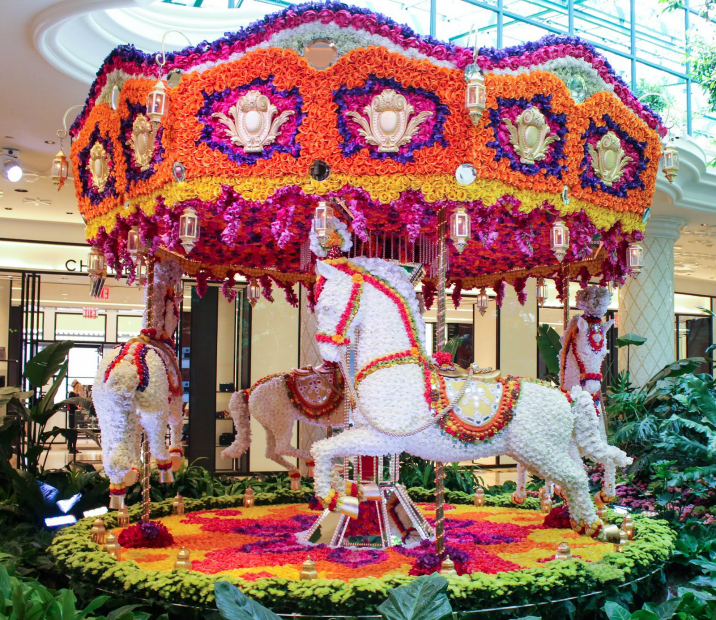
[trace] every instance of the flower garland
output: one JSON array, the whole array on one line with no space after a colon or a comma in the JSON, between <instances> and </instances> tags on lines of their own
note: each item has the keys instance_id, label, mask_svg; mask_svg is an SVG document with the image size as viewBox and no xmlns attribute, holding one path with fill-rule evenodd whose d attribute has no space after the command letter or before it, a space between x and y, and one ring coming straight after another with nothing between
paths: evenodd
<instances>
[{"instance_id":1,"label":"flower garland","mask_svg":"<svg viewBox=\"0 0 716 620\"><path fill-rule=\"evenodd\" d=\"M331 376L332 379L326 378L325 381L331 381L335 390L329 390L329 395L325 402L317 408L314 404L306 402L301 396L296 384L297 375L294 372L283 374L289 399L293 405L298 411L310 419L319 419L336 411L337 408L341 406L343 399L344 381L339 368L335 367ZM308 461L306 466L311 466Z\"/></svg>"}]
</instances>

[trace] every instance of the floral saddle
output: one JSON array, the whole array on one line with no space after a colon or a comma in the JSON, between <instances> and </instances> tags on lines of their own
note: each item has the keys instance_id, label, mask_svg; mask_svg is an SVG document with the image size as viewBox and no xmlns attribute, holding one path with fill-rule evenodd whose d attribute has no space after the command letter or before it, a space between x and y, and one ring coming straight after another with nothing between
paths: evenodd
<instances>
[{"instance_id":1,"label":"floral saddle","mask_svg":"<svg viewBox=\"0 0 716 620\"><path fill-rule=\"evenodd\" d=\"M331 414L343 403L344 384L341 372L337 364L324 363L315 368L309 366L293 370L285 375L285 381L289 397L295 407L302 413L308 417L314 419Z\"/></svg>"}]
</instances>

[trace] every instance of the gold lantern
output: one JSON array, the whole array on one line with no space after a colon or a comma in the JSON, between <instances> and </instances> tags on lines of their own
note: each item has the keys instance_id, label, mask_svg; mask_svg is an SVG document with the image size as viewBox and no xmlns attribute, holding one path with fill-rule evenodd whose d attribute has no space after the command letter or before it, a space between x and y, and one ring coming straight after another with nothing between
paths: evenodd
<instances>
[{"instance_id":1,"label":"gold lantern","mask_svg":"<svg viewBox=\"0 0 716 620\"><path fill-rule=\"evenodd\" d=\"M88 272L92 281L96 281L98 278L105 277L106 273L106 262L104 254L97 248L93 247L90 252L88 258Z\"/></svg>"},{"instance_id":2,"label":"gold lantern","mask_svg":"<svg viewBox=\"0 0 716 620\"><path fill-rule=\"evenodd\" d=\"M467 81L465 105L474 124L478 123L486 107L486 90L484 78L480 69L475 65L469 65L465 72Z\"/></svg>"},{"instance_id":3,"label":"gold lantern","mask_svg":"<svg viewBox=\"0 0 716 620\"><path fill-rule=\"evenodd\" d=\"M128 527L130 519L128 509L126 506L118 510L116 518L118 527Z\"/></svg>"},{"instance_id":4,"label":"gold lantern","mask_svg":"<svg viewBox=\"0 0 716 620\"><path fill-rule=\"evenodd\" d=\"M313 224L314 230L319 238L324 239L330 234L330 232L334 227L334 213L333 208L324 201L320 201L315 210Z\"/></svg>"},{"instance_id":5,"label":"gold lantern","mask_svg":"<svg viewBox=\"0 0 716 620\"><path fill-rule=\"evenodd\" d=\"M485 505L485 493L483 487L478 487L475 492L474 497L474 505L477 507L481 507Z\"/></svg>"},{"instance_id":6,"label":"gold lantern","mask_svg":"<svg viewBox=\"0 0 716 620\"><path fill-rule=\"evenodd\" d=\"M91 541L98 544L104 544L106 535L106 529L103 521L101 518L97 518L93 523L90 533L90 537Z\"/></svg>"},{"instance_id":7,"label":"gold lantern","mask_svg":"<svg viewBox=\"0 0 716 620\"><path fill-rule=\"evenodd\" d=\"M673 138L665 145L661 159L662 170L667 179L671 184L676 177L679 169L679 156Z\"/></svg>"},{"instance_id":8,"label":"gold lantern","mask_svg":"<svg viewBox=\"0 0 716 620\"><path fill-rule=\"evenodd\" d=\"M537 283L536 292L536 297L539 307L543 307L545 303L548 298L548 288L545 282L545 278L539 278Z\"/></svg>"},{"instance_id":9,"label":"gold lantern","mask_svg":"<svg viewBox=\"0 0 716 620\"><path fill-rule=\"evenodd\" d=\"M184 515L185 511L184 503L183 498L178 492L173 501L172 507L173 509L173 514L178 515Z\"/></svg>"},{"instance_id":10,"label":"gold lantern","mask_svg":"<svg viewBox=\"0 0 716 620\"><path fill-rule=\"evenodd\" d=\"M450 215L450 237L455 245L458 253L462 253L471 237L471 218L465 207L460 206Z\"/></svg>"},{"instance_id":11,"label":"gold lantern","mask_svg":"<svg viewBox=\"0 0 716 620\"><path fill-rule=\"evenodd\" d=\"M69 175L69 162L62 149L59 150L52 163L50 176L53 183L59 191L63 186Z\"/></svg>"},{"instance_id":12,"label":"gold lantern","mask_svg":"<svg viewBox=\"0 0 716 620\"><path fill-rule=\"evenodd\" d=\"M559 560L569 560L572 558L571 549L569 545L566 541L563 541L558 545L557 552L554 559Z\"/></svg>"},{"instance_id":13,"label":"gold lantern","mask_svg":"<svg viewBox=\"0 0 716 620\"><path fill-rule=\"evenodd\" d=\"M547 486L542 488L540 500L541 508L541 512L545 514L549 514L553 507L553 503L552 498L548 490Z\"/></svg>"},{"instance_id":14,"label":"gold lantern","mask_svg":"<svg viewBox=\"0 0 716 620\"><path fill-rule=\"evenodd\" d=\"M638 242L631 242L627 248L627 266L635 277L639 274L643 266L643 248Z\"/></svg>"},{"instance_id":15,"label":"gold lantern","mask_svg":"<svg viewBox=\"0 0 716 620\"><path fill-rule=\"evenodd\" d=\"M178 552L176 562L175 560L174 569L181 569L192 570L192 564L190 560L190 553L185 547L181 547L183 548Z\"/></svg>"},{"instance_id":16,"label":"gold lantern","mask_svg":"<svg viewBox=\"0 0 716 620\"><path fill-rule=\"evenodd\" d=\"M478 295L476 299L475 306L478 310L482 316L484 316L489 306L489 298L484 287L483 287Z\"/></svg>"},{"instance_id":17,"label":"gold lantern","mask_svg":"<svg viewBox=\"0 0 716 620\"><path fill-rule=\"evenodd\" d=\"M318 576L314 563L309 556L306 561L302 564L302 568L300 572L300 580L317 580Z\"/></svg>"},{"instance_id":18,"label":"gold lantern","mask_svg":"<svg viewBox=\"0 0 716 620\"><path fill-rule=\"evenodd\" d=\"M553 252L560 263L562 262L569 248L569 230L562 219L558 218L552 227L550 237L550 245Z\"/></svg>"},{"instance_id":19,"label":"gold lantern","mask_svg":"<svg viewBox=\"0 0 716 620\"><path fill-rule=\"evenodd\" d=\"M260 299L261 295L261 286L255 279L251 279L251 280L247 288L247 299L253 308Z\"/></svg>"},{"instance_id":20,"label":"gold lantern","mask_svg":"<svg viewBox=\"0 0 716 620\"><path fill-rule=\"evenodd\" d=\"M109 555L113 557L119 561L121 561L121 547L118 541L117 537L113 532L109 532L106 538L104 549Z\"/></svg>"},{"instance_id":21,"label":"gold lantern","mask_svg":"<svg viewBox=\"0 0 716 620\"><path fill-rule=\"evenodd\" d=\"M133 260L137 258L141 251L140 232L138 226L134 226L129 229L127 240L127 250Z\"/></svg>"},{"instance_id":22,"label":"gold lantern","mask_svg":"<svg viewBox=\"0 0 716 620\"><path fill-rule=\"evenodd\" d=\"M253 506L255 497L255 493L252 487L247 487L244 493L243 500L243 507L249 508Z\"/></svg>"},{"instance_id":23,"label":"gold lantern","mask_svg":"<svg viewBox=\"0 0 716 620\"><path fill-rule=\"evenodd\" d=\"M620 529L619 534L619 542L614 544L614 552L623 552L626 548L630 542L629 537L627 533L624 529Z\"/></svg>"},{"instance_id":24,"label":"gold lantern","mask_svg":"<svg viewBox=\"0 0 716 620\"><path fill-rule=\"evenodd\" d=\"M441 567L440 574L447 577L452 576L457 576L457 571L456 571L454 562L447 556L441 563Z\"/></svg>"},{"instance_id":25,"label":"gold lantern","mask_svg":"<svg viewBox=\"0 0 716 620\"><path fill-rule=\"evenodd\" d=\"M623 519L621 529L626 532L629 541L633 540L635 532L634 525L633 517L627 513Z\"/></svg>"},{"instance_id":26,"label":"gold lantern","mask_svg":"<svg viewBox=\"0 0 716 620\"><path fill-rule=\"evenodd\" d=\"M200 229L199 218L192 207L186 207L179 220L179 237L186 253L190 253L200 236Z\"/></svg>"},{"instance_id":27,"label":"gold lantern","mask_svg":"<svg viewBox=\"0 0 716 620\"><path fill-rule=\"evenodd\" d=\"M150 92L147 98L147 103L146 107L147 115L152 123L155 127L159 125L168 112L168 94L165 85L160 79Z\"/></svg>"}]
</instances>

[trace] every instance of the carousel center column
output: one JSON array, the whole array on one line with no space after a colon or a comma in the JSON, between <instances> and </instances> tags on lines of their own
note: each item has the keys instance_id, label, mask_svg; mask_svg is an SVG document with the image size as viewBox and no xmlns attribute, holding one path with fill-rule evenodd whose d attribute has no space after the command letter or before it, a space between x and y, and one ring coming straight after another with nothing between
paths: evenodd
<instances>
[{"instance_id":1,"label":"carousel center column","mask_svg":"<svg viewBox=\"0 0 716 620\"><path fill-rule=\"evenodd\" d=\"M681 218L668 216L654 216L649 219L642 245L644 249L643 268L637 278L629 278L619 292L618 328L620 335L635 333L648 339L644 345L624 347L619 350L619 371L626 370L628 363L632 383L638 386L642 385L664 366L675 360L674 279L674 245L687 221Z\"/></svg>"}]
</instances>

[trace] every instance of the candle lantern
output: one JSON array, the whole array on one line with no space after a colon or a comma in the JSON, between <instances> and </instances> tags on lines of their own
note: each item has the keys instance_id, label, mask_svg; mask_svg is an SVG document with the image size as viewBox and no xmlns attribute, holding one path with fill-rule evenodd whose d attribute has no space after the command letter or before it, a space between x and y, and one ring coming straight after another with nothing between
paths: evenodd
<instances>
[{"instance_id":1,"label":"candle lantern","mask_svg":"<svg viewBox=\"0 0 716 620\"><path fill-rule=\"evenodd\" d=\"M180 217L179 226L179 237L186 253L190 253L200 236L200 228L199 219L195 210L191 207L187 207Z\"/></svg>"},{"instance_id":2,"label":"candle lantern","mask_svg":"<svg viewBox=\"0 0 716 620\"><path fill-rule=\"evenodd\" d=\"M173 501L172 507L173 509L173 514L178 515L184 515L185 511L184 502L183 498L178 492Z\"/></svg>"},{"instance_id":3,"label":"candle lantern","mask_svg":"<svg viewBox=\"0 0 716 620\"><path fill-rule=\"evenodd\" d=\"M485 493L483 487L478 487L475 492L474 497L474 505L477 507L481 507L485 505Z\"/></svg>"},{"instance_id":4,"label":"candle lantern","mask_svg":"<svg viewBox=\"0 0 716 620\"><path fill-rule=\"evenodd\" d=\"M558 218L552 227L551 231L550 240L551 249L560 263L562 262L569 248L569 230L561 218Z\"/></svg>"},{"instance_id":5,"label":"candle lantern","mask_svg":"<svg viewBox=\"0 0 716 620\"><path fill-rule=\"evenodd\" d=\"M667 179L671 184L676 177L679 169L679 156L672 137L672 139L665 145L661 159L662 170Z\"/></svg>"},{"instance_id":6,"label":"candle lantern","mask_svg":"<svg viewBox=\"0 0 716 620\"><path fill-rule=\"evenodd\" d=\"M545 282L545 278L539 278L537 283L536 292L536 298L538 302L539 307L543 307L545 303L548 298L548 288Z\"/></svg>"},{"instance_id":7,"label":"candle lantern","mask_svg":"<svg viewBox=\"0 0 716 620\"><path fill-rule=\"evenodd\" d=\"M486 107L486 90L484 77L477 65L470 65L466 70L465 74L467 79L466 96L466 107L474 124L478 123Z\"/></svg>"},{"instance_id":8,"label":"candle lantern","mask_svg":"<svg viewBox=\"0 0 716 620\"><path fill-rule=\"evenodd\" d=\"M117 537L113 532L109 532L106 538L104 549L109 555L113 557L119 561L121 560L121 547L118 541Z\"/></svg>"},{"instance_id":9,"label":"candle lantern","mask_svg":"<svg viewBox=\"0 0 716 620\"><path fill-rule=\"evenodd\" d=\"M624 529L620 529L619 534L619 542L614 544L614 551L620 553L624 551L628 545L630 541L629 542L629 537L627 533Z\"/></svg>"},{"instance_id":10,"label":"candle lantern","mask_svg":"<svg viewBox=\"0 0 716 620\"><path fill-rule=\"evenodd\" d=\"M134 261L140 253L140 232L138 226L134 226L129 229L127 240L127 250Z\"/></svg>"},{"instance_id":11,"label":"candle lantern","mask_svg":"<svg viewBox=\"0 0 716 620\"><path fill-rule=\"evenodd\" d=\"M635 277L638 275L643 267L643 248L638 242L631 242L627 248L627 266Z\"/></svg>"},{"instance_id":12,"label":"candle lantern","mask_svg":"<svg viewBox=\"0 0 716 620\"><path fill-rule=\"evenodd\" d=\"M249 508L253 506L255 497L255 493L252 487L247 487L244 493L243 500L243 507Z\"/></svg>"},{"instance_id":13,"label":"candle lantern","mask_svg":"<svg viewBox=\"0 0 716 620\"><path fill-rule=\"evenodd\" d=\"M471 218L465 207L459 205L450 217L450 236L455 245L458 253L462 253L471 237Z\"/></svg>"},{"instance_id":14,"label":"candle lantern","mask_svg":"<svg viewBox=\"0 0 716 620\"><path fill-rule=\"evenodd\" d=\"M155 85L148 95L146 109L148 117L154 126L159 125L168 112L168 94L165 85L160 79Z\"/></svg>"},{"instance_id":15,"label":"candle lantern","mask_svg":"<svg viewBox=\"0 0 716 620\"><path fill-rule=\"evenodd\" d=\"M52 163L50 176L53 183L59 191L63 186L69 175L69 162L61 148L55 157Z\"/></svg>"},{"instance_id":16,"label":"candle lantern","mask_svg":"<svg viewBox=\"0 0 716 620\"><path fill-rule=\"evenodd\" d=\"M331 230L334 226L334 213L333 208L324 201L320 201L315 210L313 226L314 226L314 230L319 238L324 239L328 236Z\"/></svg>"},{"instance_id":17,"label":"candle lantern","mask_svg":"<svg viewBox=\"0 0 716 620\"><path fill-rule=\"evenodd\" d=\"M315 564L309 556L306 561L302 564L302 568L300 572L300 580L317 580L318 576L316 569Z\"/></svg>"},{"instance_id":18,"label":"candle lantern","mask_svg":"<svg viewBox=\"0 0 716 620\"><path fill-rule=\"evenodd\" d=\"M572 558L571 549L569 545L566 541L562 541L558 546L557 551L555 558L557 560L568 560Z\"/></svg>"},{"instance_id":19,"label":"candle lantern","mask_svg":"<svg viewBox=\"0 0 716 620\"><path fill-rule=\"evenodd\" d=\"M478 295L476 299L475 306L478 310L482 316L484 316L489 306L489 298L484 287L483 287Z\"/></svg>"},{"instance_id":20,"label":"candle lantern","mask_svg":"<svg viewBox=\"0 0 716 620\"><path fill-rule=\"evenodd\" d=\"M634 525L633 517L629 514L624 516L622 523L621 529L626 532L629 541L633 540L635 532Z\"/></svg>"},{"instance_id":21,"label":"candle lantern","mask_svg":"<svg viewBox=\"0 0 716 620\"><path fill-rule=\"evenodd\" d=\"M117 527L127 527L130 521L129 516L128 508L126 506L117 511Z\"/></svg>"},{"instance_id":22,"label":"candle lantern","mask_svg":"<svg viewBox=\"0 0 716 620\"><path fill-rule=\"evenodd\" d=\"M181 569L192 570L192 564L190 560L190 553L185 547L181 547L183 548L178 552L176 562L175 560L174 569Z\"/></svg>"},{"instance_id":23,"label":"candle lantern","mask_svg":"<svg viewBox=\"0 0 716 620\"><path fill-rule=\"evenodd\" d=\"M253 308L260 299L261 295L261 287L259 283L254 279L252 279L249 284L247 288L247 299Z\"/></svg>"},{"instance_id":24,"label":"candle lantern","mask_svg":"<svg viewBox=\"0 0 716 620\"><path fill-rule=\"evenodd\" d=\"M97 248L93 247L89 253L88 262L88 270L90 277L93 282L99 278L105 276L106 262L104 254Z\"/></svg>"},{"instance_id":25,"label":"candle lantern","mask_svg":"<svg viewBox=\"0 0 716 620\"><path fill-rule=\"evenodd\" d=\"M99 544L104 544L106 535L106 529L103 521L101 518L97 518L93 523L90 534L90 538L92 542Z\"/></svg>"}]
</instances>

